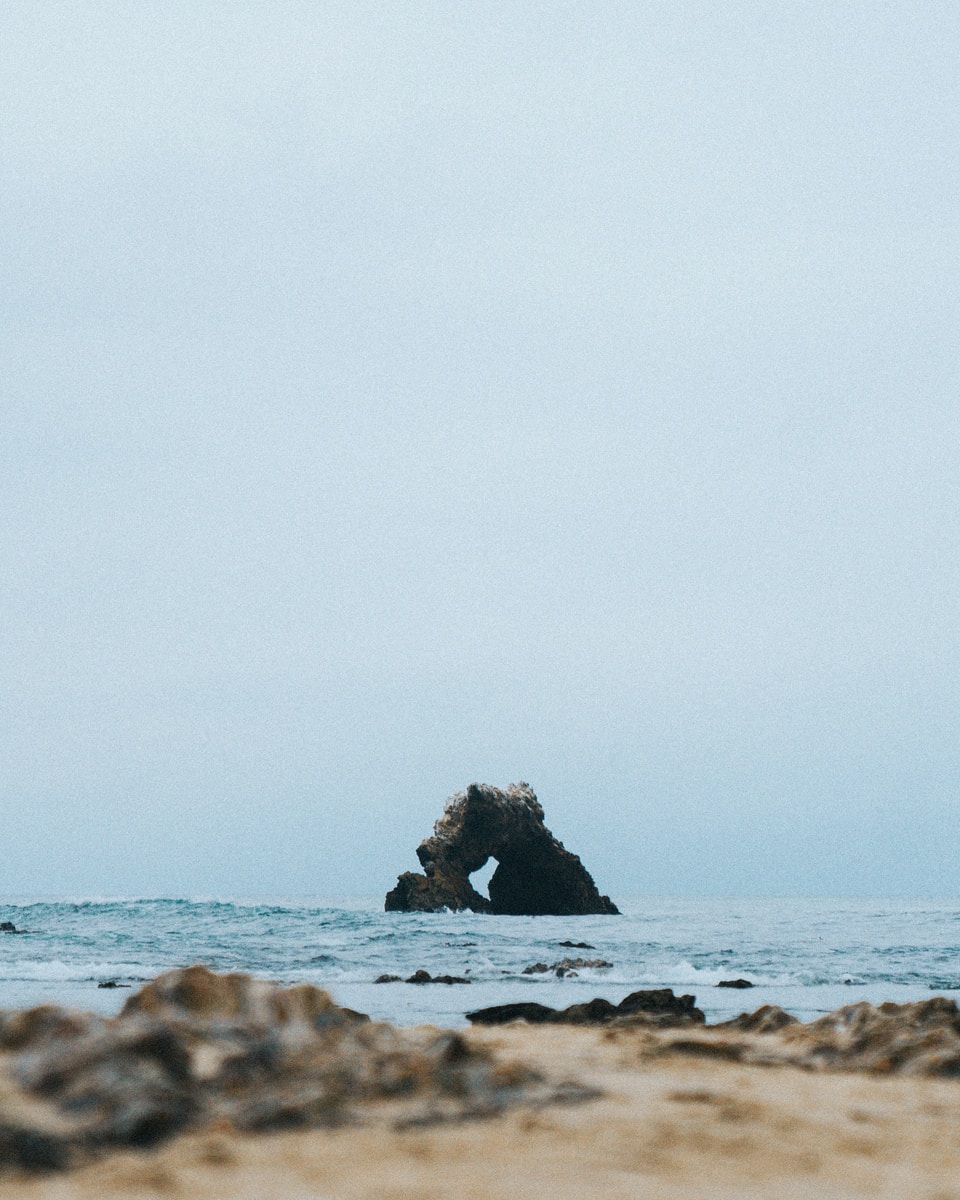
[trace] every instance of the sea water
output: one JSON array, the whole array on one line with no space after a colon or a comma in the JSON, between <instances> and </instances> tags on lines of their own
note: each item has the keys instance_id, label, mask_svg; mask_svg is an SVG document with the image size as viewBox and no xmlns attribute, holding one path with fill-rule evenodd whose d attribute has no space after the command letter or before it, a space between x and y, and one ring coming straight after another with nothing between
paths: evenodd
<instances>
[{"instance_id":1,"label":"sea water","mask_svg":"<svg viewBox=\"0 0 960 1200\"><path fill-rule=\"evenodd\" d=\"M693 995L711 1023L766 1004L777 1004L805 1020L858 1000L905 1002L960 990L960 899L797 899L640 897L623 903L621 917L501 917L467 913L412 914L383 912L380 897L343 899L13 899L0 902L0 918L28 932L0 935L0 1009L54 1003L111 1013L132 991L98 987L109 980L134 989L166 969L201 963L217 971L241 971L286 984L305 981L327 988L338 1003L396 1023L460 1026L471 1009L515 1001L537 1001L557 1008L601 996L615 1003L637 989L669 987ZM566 957L606 960L611 967L581 969L577 975L524 974L535 963L553 964ZM407 977L419 969L471 979L468 985L373 983L382 973ZM755 984L750 991L717 988L719 981L741 978ZM562 947L564 941L589 943L589 949Z\"/></svg>"}]
</instances>

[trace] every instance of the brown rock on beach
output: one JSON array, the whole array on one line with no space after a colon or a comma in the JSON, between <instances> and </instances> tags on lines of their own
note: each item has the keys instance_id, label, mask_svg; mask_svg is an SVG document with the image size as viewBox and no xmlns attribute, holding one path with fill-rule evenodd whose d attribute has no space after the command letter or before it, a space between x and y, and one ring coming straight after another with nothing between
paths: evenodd
<instances>
[{"instance_id":1,"label":"brown rock on beach","mask_svg":"<svg viewBox=\"0 0 960 1200\"><path fill-rule=\"evenodd\" d=\"M523 1098L547 1101L555 1092L536 1074L522 1067L502 1067L485 1051L472 1049L458 1034L430 1029L397 1029L336 1005L327 993L306 983L286 988L238 974L217 975L200 966L165 973L128 999L118 1017L111 1019L49 1007L0 1015L0 1170L53 1169L95 1157L112 1147L155 1145L182 1131L218 1125L235 1130L333 1126L364 1121L380 1105L380 1119L419 1124L496 1113Z\"/></svg>"},{"instance_id":2,"label":"brown rock on beach","mask_svg":"<svg viewBox=\"0 0 960 1200\"><path fill-rule=\"evenodd\" d=\"M0 1051L0 1151L18 1153L20 1168L0 1170L0 1200L121 1200L157 1196L172 1200L423 1200L515 1200L549 1193L552 1200L709 1200L729 1196L744 1200L954 1200L960 1175L960 1080L952 1078L946 1056L960 1043L955 1005L938 999L917 1005L850 1006L804 1027L795 1021L778 1031L757 1033L778 1010L759 1011L722 1027L661 1029L636 1023L580 1027L553 1024L474 1027L457 1036L427 1029L406 1031L396 1070L416 1064L414 1085L352 1102L362 1123L318 1122L256 1138L218 1117L213 1124L188 1123L176 1138L145 1150L76 1155L67 1174L56 1156L62 1124L46 1098L14 1089L9 1070L14 1043L21 1052L84 1036L85 1021L53 1010L4 1018L2 1027L13 1040ZM489 1098L489 1087L510 1085L514 1102L473 1111L457 1087ZM217 1035L215 1009L203 1003L195 1054ZM269 994L258 989L239 1009L258 1021ZM578 1082L577 1088L531 1083L558 1079L558 1069ZM177 1002L169 1016L192 1026L190 1007ZM358 1033L376 1027L355 1020L344 1027ZM307 1002L305 1011L330 1012L326 1005ZM346 1041L347 1064L356 1042Z\"/></svg>"}]
</instances>

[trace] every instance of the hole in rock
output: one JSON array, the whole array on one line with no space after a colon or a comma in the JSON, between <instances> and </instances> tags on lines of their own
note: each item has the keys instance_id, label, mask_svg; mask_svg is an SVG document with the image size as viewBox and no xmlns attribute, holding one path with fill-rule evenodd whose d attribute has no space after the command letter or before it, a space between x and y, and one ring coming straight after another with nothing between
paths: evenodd
<instances>
[{"instance_id":1,"label":"hole in rock","mask_svg":"<svg viewBox=\"0 0 960 1200\"><path fill-rule=\"evenodd\" d=\"M484 865L470 875L470 883L481 895L489 897L489 882L498 865L497 859L490 857Z\"/></svg>"}]
</instances>

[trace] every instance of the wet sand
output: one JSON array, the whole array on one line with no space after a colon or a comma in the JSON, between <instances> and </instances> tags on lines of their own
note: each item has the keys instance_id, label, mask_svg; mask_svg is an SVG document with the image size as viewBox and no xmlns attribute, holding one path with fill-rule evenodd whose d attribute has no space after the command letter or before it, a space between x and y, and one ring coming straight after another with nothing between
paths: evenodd
<instances>
[{"instance_id":1,"label":"wet sand","mask_svg":"<svg viewBox=\"0 0 960 1200\"><path fill-rule=\"evenodd\" d=\"M569 1078L602 1090L600 1098L575 1104L516 1108L499 1117L400 1131L378 1120L375 1104L367 1127L255 1135L216 1130L185 1135L151 1152L122 1151L66 1174L2 1180L0 1200L104 1200L156 1196L200 1200L413 1199L501 1200L650 1197L658 1200L867 1197L903 1200L960 1200L960 1081L841 1072L815 1072L792 1066L749 1066L712 1058L656 1055L657 1035L630 1030L513 1025L467 1031L468 1041L495 1049L499 1058L526 1062L555 1079Z\"/></svg>"}]
</instances>

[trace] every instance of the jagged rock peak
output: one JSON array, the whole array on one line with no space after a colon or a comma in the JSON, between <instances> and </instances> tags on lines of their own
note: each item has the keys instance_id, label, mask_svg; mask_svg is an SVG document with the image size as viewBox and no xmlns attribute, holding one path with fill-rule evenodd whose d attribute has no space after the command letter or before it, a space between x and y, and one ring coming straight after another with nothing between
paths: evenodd
<instances>
[{"instance_id":1,"label":"jagged rock peak","mask_svg":"<svg viewBox=\"0 0 960 1200\"><path fill-rule=\"evenodd\" d=\"M522 781L504 790L489 785L475 783L449 797L432 835L421 842L416 852L425 873L404 872L385 900L385 911L410 911L469 910L506 915L549 915L616 914L618 910L609 897L601 895L578 857L565 849L544 825L544 812L532 788ZM470 882L470 875L481 868L492 856L498 864L489 884L489 898L479 894Z\"/></svg>"}]
</instances>

